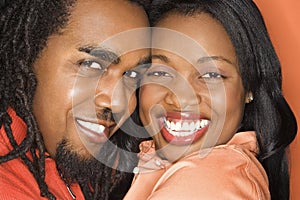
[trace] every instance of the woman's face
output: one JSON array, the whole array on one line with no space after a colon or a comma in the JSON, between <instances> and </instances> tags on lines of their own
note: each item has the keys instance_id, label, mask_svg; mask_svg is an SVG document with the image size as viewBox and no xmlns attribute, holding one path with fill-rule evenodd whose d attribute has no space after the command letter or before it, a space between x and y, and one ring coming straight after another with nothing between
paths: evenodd
<instances>
[{"instance_id":1,"label":"woman's face","mask_svg":"<svg viewBox=\"0 0 300 200\"><path fill-rule=\"evenodd\" d=\"M181 157L204 148L226 143L236 132L239 127L243 114L246 95L244 90L239 72L237 60L234 48L225 30L221 24L207 14L196 14L192 16L185 16L173 13L158 22L156 28L166 28L168 29L154 30L153 36L152 65L146 72L143 79L140 96L140 115L143 123L148 131L154 139L159 154L171 161L176 160Z\"/></svg>"}]
</instances>

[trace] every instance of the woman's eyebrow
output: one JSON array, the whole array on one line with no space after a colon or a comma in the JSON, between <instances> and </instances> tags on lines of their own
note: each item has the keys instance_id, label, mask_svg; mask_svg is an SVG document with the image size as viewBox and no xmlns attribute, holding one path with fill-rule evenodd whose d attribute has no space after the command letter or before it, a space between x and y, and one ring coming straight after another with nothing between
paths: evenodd
<instances>
[{"instance_id":1,"label":"woman's eyebrow","mask_svg":"<svg viewBox=\"0 0 300 200\"><path fill-rule=\"evenodd\" d=\"M231 65L236 66L236 64L228 59L227 59L222 56L206 56L199 58L197 61L197 63L201 64L202 63L213 61L223 61ZM163 55L160 54L156 54L151 56L152 59L157 59L162 61L166 63L170 62L169 58Z\"/></svg>"},{"instance_id":2,"label":"woman's eyebrow","mask_svg":"<svg viewBox=\"0 0 300 200\"><path fill-rule=\"evenodd\" d=\"M222 56L206 56L199 58L197 61L197 63L201 63L199 64L212 61L223 61L231 65L236 66L236 64L228 59L227 59Z\"/></svg>"},{"instance_id":3,"label":"woman's eyebrow","mask_svg":"<svg viewBox=\"0 0 300 200\"><path fill-rule=\"evenodd\" d=\"M157 59L162 61L166 63L170 62L169 58L163 55L159 54L155 54L151 56L151 59Z\"/></svg>"}]
</instances>

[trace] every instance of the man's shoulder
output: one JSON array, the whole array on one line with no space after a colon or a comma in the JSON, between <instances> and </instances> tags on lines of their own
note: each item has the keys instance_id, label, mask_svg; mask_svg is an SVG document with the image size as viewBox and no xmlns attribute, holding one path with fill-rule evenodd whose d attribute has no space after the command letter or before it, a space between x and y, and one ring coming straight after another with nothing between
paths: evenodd
<instances>
[{"instance_id":1,"label":"man's shoulder","mask_svg":"<svg viewBox=\"0 0 300 200\"><path fill-rule=\"evenodd\" d=\"M10 126L10 131L8 134L6 131L3 124L0 128L0 156L3 156L13 149L13 148L9 140L8 135L11 134L16 142L19 144L23 141L26 135L26 133L27 127L25 123L16 113L12 108L8 108L8 113L12 120L12 122Z\"/></svg>"},{"instance_id":2,"label":"man's shoulder","mask_svg":"<svg viewBox=\"0 0 300 200\"><path fill-rule=\"evenodd\" d=\"M0 196L0 200L5 199L40 199L39 193L40 194L39 188L33 176L27 167L22 161L22 160L17 158L10 161L6 162L0 164L0 185L1 191Z\"/></svg>"},{"instance_id":3,"label":"man's shoulder","mask_svg":"<svg viewBox=\"0 0 300 200\"><path fill-rule=\"evenodd\" d=\"M0 200L15 199L30 200L34 199L37 200L41 200L48 199L40 196L40 190L38 184L33 175L28 168L20 158L16 158L14 159L0 164L0 186L1 190L0 195ZM67 189L66 185L60 177L56 168L55 162L52 158L47 158L45 163L46 167L46 177L45 181L47 185L50 192L55 195L57 199L72 199ZM74 183L71 187L73 192L75 193L78 199L84 199L84 198L79 185Z\"/></svg>"},{"instance_id":4,"label":"man's shoulder","mask_svg":"<svg viewBox=\"0 0 300 200\"><path fill-rule=\"evenodd\" d=\"M11 160L4 162L0 164L0 185L1 191L0 196L0 200L5 199L40 199L40 196L35 196L40 194L39 188L32 174L21 158L16 158ZM23 140L26 134L26 125L22 119L18 117L16 113L13 109L9 108L8 113L12 120L11 126L8 134L3 124L0 128L0 156L4 156L14 149L9 140L9 135L11 134L18 144Z\"/></svg>"}]
</instances>

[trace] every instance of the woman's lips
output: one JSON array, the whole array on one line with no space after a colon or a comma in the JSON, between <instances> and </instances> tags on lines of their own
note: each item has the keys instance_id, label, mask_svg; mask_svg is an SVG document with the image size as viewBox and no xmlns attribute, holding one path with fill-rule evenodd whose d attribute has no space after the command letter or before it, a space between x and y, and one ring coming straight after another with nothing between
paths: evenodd
<instances>
[{"instance_id":1,"label":"woman's lips","mask_svg":"<svg viewBox=\"0 0 300 200\"><path fill-rule=\"evenodd\" d=\"M80 119L76 119L76 124L82 136L90 142L95 143L103 143L107 141L108 139L109 134L110 130L109 127L107 127L103 125L86 121Z\"/></svg>"},{"instance_id":2,"label":"woman's lips","mask_svg":"<svg viewBox=\"0 0 300 200\"><path fill-rule=\"evenodd\" d=\"M210 121L206 119L201 118L199 114L189 113L167 113L167 115L159 118L159 121L161 129L161 133L163 137L168 143L176 145L186 145L191 144L200 139L206 132L209 126Z\"/></svg>"}]
</instances>

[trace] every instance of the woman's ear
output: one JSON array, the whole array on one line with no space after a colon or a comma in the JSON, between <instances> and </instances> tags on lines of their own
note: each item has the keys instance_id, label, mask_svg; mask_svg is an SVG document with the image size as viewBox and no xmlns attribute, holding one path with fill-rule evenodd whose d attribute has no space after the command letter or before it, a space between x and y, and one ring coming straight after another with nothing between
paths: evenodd
<instances>
[{"instance_id":1,"label":"woman's ear","mask_svg":"<svg viewBox=\"0 0 300 200\"><path fill-rule=\"evenodd\" d=\"M245 103L249 103L253 101L254 97L253 98L253 93L250 91L246 93L245 99Z\"/></svg>"}]
</instances>

